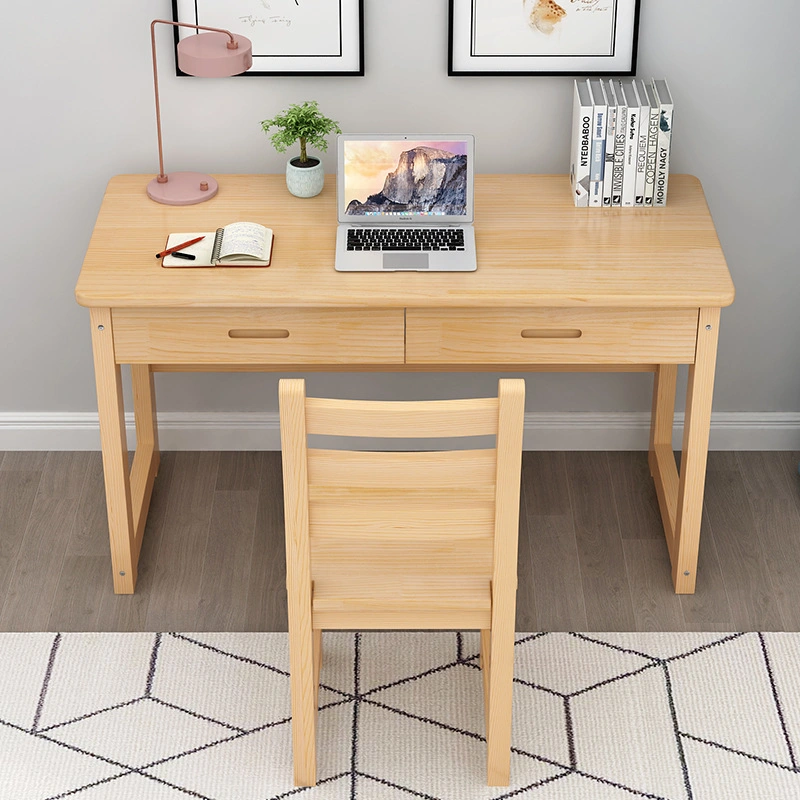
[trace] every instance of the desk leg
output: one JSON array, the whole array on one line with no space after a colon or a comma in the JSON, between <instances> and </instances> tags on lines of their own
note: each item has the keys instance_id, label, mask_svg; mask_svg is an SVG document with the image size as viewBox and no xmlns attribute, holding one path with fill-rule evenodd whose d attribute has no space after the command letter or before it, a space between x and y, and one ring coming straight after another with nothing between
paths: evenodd
<instances>
[{"instance_id":1,"label":"desk leg","mask_svg":"<svg viewBox=\"0 0 800 800\"><path fill-rule=\"evenodd\" d=\"M720 308L700 308L695 364L690 365L687 391L680 478L678 490L674 541L674 545L671 549L672 575L676 593L689 594L694 593L704 491L720 313Z\"/></svg>"},{"instance_id":2,"label":"desk leg","mask_svg":"<svg viewBox=\"0 0 800 800\"><path fill-rule=\"evenodd\" d=\"M133 594L136 580L137 559L134 555L135 532L133 521L130 479L128 469L128 455L120 367L115 361L111 312L109 308L91 308L90 314L102 452L114 587L115 594Z\"/></svg>"},{"instance_id":3,"label":"desk leg","mask_svg":"<svg viewBox=\"0 0 800 800\"><path fill-rule=\"evenodd\" d=\"M671 559L674 560L674 541L679 479L672 446L672 437L677 376L677 364L662 364L657 366L654 378L653 400L649 454L649 465L651 474L654 480L666 539Z\"/></svg>"},{"instance_id":4,"label":"desk leg","mask_svg":"<svg viewBox=\"0 0 800 800\"><path fill-rule=\"evenodd\" d=\"M131 368L137 445L130 476L134 531L134 560L138 562L138 558L144 533L152 492L160 461L160 455L156 414L154 376L150 366L146 364L133 364Z\"/></svg>"}]
</instances>

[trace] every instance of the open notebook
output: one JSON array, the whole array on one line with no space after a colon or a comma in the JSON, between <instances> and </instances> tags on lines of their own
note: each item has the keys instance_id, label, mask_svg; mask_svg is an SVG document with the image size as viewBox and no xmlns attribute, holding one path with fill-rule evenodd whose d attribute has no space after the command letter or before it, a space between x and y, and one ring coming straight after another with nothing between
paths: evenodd
<instances>
[{"instance_id":1,"label":"open notebook","mask_svg":"<svg viewBox=\"0 0 800 800\"><path fill-rule=\"evenodd\" d=\"M165 256L162 260L162 267L199 267L222 266L230 267L269 266L274 236L272 230L257 223L249 222L236 222L220 228L215 232L183 233L173 233L169 235L165 249L200 236L204 237L201 241L182 249L181 253L195 255L194 261L172 255Z\"/></svg>"}]
</instances>

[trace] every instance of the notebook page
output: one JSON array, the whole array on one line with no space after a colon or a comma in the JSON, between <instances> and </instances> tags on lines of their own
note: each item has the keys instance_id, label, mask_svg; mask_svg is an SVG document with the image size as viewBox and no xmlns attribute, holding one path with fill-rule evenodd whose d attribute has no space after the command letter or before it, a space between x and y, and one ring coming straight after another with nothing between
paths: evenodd
<instances>
[{"instance_id":1,"label":"notebook page","mask_svg":"<svg viewBox=\"0 0 800 800\"><path fill-rule=\"evenodd\" d=\"M225 226L222 244L219 254L220 258L235 255L245 255L263 260L267 259L266 244L266 228L260 224L247 222L241 222Z\"/></svg>"},{"instance_id":2,"label":"notebook page","mask_svg":"<svg viewBox=\"0 0 800 800\"><path fill-rule=\"evenodd\" d=\"M165 250L172 247L200 236L205 236L202 240L182 250L183 253L195 255L196 261L183 260L171 255L164 257L162 266L171 267L210 266L215 234L207 232L188 232L186 233L175 233L169 234Z\"/></svg>"}]
</instances>

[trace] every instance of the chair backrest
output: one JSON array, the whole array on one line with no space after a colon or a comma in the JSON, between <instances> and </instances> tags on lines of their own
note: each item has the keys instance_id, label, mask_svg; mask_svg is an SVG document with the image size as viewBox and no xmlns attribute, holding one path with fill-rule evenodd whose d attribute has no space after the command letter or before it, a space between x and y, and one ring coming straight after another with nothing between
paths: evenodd
<instances>
[{"instance_id":1,"label":"chair backrest","mask_svg":"<svg viewBox=\"0 0 800 800\"><path fill-rule=\"evenodd\" d=\"M279 388L287 547L287 588L291 594L313 584L315 596L332 597L348 580L350 601L356 603L359 586L375 585L375 575L414 574L424 584L426 579L446 584L450 575L463 592L469 592L470 581L515 590L522 435L524 410L524 380L500 379L497 398L415 402L381 402L306 398L303 379L281 379ZM355 437L404 438L414 439L492 435L497 438L492 449L409 452L309 449L307 436L315 434ZM354 616L347 625L346 601L339 601L315 627L362 627ZM402 597L413 611L415 586L410 582ZM385 627L408 627L402 617L384 619ZM502 600L494 591L494 603Z\"/></svg>"}]
</instances>

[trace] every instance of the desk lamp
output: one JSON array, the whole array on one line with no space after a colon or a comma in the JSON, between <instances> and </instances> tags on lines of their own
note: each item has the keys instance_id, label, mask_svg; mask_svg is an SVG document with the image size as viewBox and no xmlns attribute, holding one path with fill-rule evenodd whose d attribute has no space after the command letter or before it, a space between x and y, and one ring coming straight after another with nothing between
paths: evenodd
<instances>
[{"instance_id":1,"label":"desk lamp","mask_svg":"<svg viewBox=\"0 0 800 800\"><path fill-rule=\"evenodd\" d=\"M218 191L218 182L208 175L194 172L182 172L166 174L164 170L155 37L155 25L161 23L177 27L187 27L209 32L184 38L177 45L178 68L189 75L201 77L228 77L245 72L252 65L252 45L249 39L226 30L165 20L157 19L151 23L151 36L160 172L147 186L147 194L153 201L173 205L186 205L199 203L212 198Z\"/></svg>"}]
</instances>

